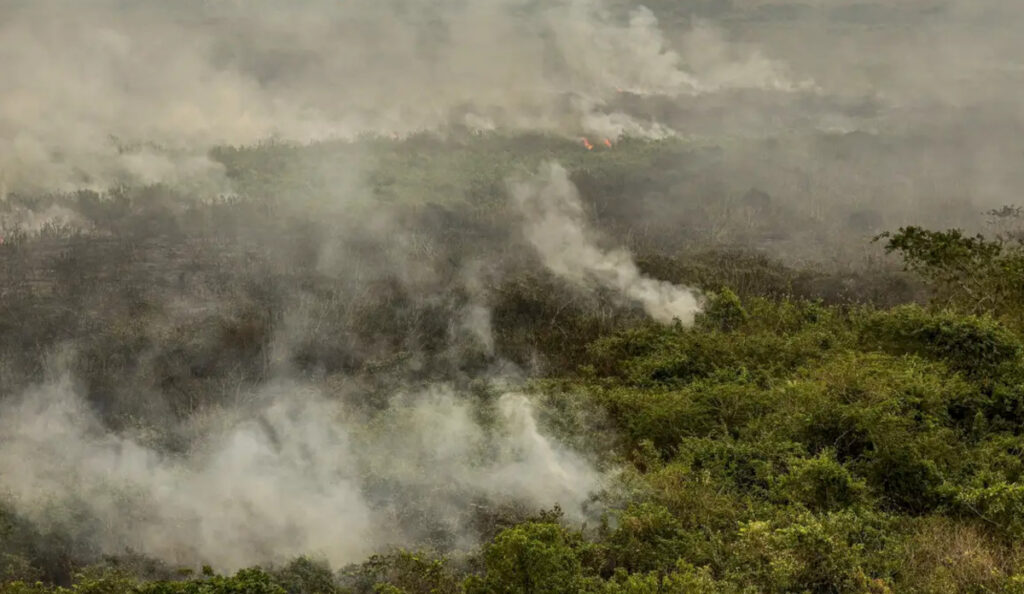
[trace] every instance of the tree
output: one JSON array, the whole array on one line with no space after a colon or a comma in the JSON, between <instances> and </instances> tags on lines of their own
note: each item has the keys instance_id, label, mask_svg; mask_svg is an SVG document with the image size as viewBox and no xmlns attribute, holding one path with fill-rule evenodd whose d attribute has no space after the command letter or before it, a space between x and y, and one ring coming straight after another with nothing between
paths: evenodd
<instances>
[{"instance_id":1,"label":"tree","mask_svg":"<svg viewBox=\"0 0 1024 594\"><path fill-rule=\"evenodd\" d=\"M887 253L897 252L903 257L907 269L920 275L931 284L939 303L974 313L990 312L999 315L1019 314L1024 303L1024 245L1001 236L991 240L981 235L968 236L958 229L935 231L911 226L902 228L893 233L883 233L874 239L886 239L885 249Z\"/></svg>"},{"instance_id":2,"label":"tree","mask_svg":"<svg viewBox=\"0 0 1024 594\"><path fill-rule=\"evenodd\" d=\"M552 523L527 523L502 531L484 551L486 574L480 578L472 578L467 581L467 592L485 593L529 594L547 592L578 592L583 582L581 563L572 545L573 536L560 526Z\"/></svg>"}]
</instances>

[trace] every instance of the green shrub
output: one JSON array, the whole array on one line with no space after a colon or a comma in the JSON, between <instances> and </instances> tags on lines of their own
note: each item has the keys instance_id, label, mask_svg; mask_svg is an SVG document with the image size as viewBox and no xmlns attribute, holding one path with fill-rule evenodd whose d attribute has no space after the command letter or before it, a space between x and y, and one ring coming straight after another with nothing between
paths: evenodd
<instances>
[{"instance_id":1,"label":"green shrub","mask_svg":"<svg viewBox=\"0 0 1024 594\"><path fill-rule=\"evenodd\" d=\"M704 310L697 322L701 327L720 330L726 332L739 328L748 319L748 315L737 295L728 288L724 288L717 294L712 296L705 305Z\"/></svg>"},{"instance_id":2,"label":"green shrub","mask_svg":"<svg viewBox=\"0 0 1024 594\"><path fill-rule=\"evenodd\" d=\"M889 569L884 562L869 563L870 557L885 559L892 544L887 536L891 529L890 521L884 517L841 512L836 514L815 515L804 513L786 517L775 522L755 521L741 527L735 553L734 567L731 576L763 592L861 593L866 592L886 592Z\"/></svg>"},{"instance_id":3,"label":"green shrub","mask_svg":"<svg viewBox=\"0 0 1024 594\"><path fill-rule=\"evenodd\" d=\"M929 460L923 452L912 450L890 450L872 455L865 471L869 485L890 508L916 514L923 514L933 511L947 500L947 495L941 470L934 460Z\"/></svg>"},{"instance_id":4,"label":"green shrub","mask_svg":"<svg viewBox=\"0 0 1024 594\"><path fill-rule=\"evenodd\" d=\"M289 594L332 594L338 590L334 580L333 573L326 562L312 560L304 556L295 559L286 565L272 572L273 579L278 584Z\"/></svg>"},{"instance_id":5,"label":"green shrub","mask_svg":"<svg viewBox=\"0 0 1024 594\"><path fill-rule=\"evenodd\" d=\"M533 594L549 592L578 592L584 583L581 563L573 544L576 538L557 524L539 523L527 523L503 531L486 547L483 555L486 572L483 576L470 578L466 584L466 592L517 594Z\"/></svg>"},{"instance_id":6,"label":"green shrub","mask_svg":"<svg viewBox=\"0 0 1024 594\"><path fill-rule=\"evenodd\" d=\"M703 474L721 488L744 494L767 498L775 477L783 472L787 461L798 454L802 449L798 443L783 441L765 441L760 443L742 440L703 438L685 439L680 445L676 461L687 465L693 472Z\"/></svg>"},{"instance_id":7,"label":"green shrub","mask_svg":"<svg viewBox=\"0 0 1024 594\"><path fill-rule=\"evenodd\" d=\"M610 378L625 384L643 388L658 387L677 387L695 381L711 378L744 375L761 380L788 375L800 367L825 357L845 339L838 337L825 328L811 325L792 335L784 335L771 328L758 328L725 332L716 330L657 328L634 329L595 341L588 350L587 365L599 377Z\"/></svg>"},{"instance_id":8,"label":"green shrub","mask_svg":"<svg viewBox=\"0 0 1024 594\"><path fill-rule=\"evenodd\" d=\"M608 551L607 558L608 566L613 569L623 569L630 573L644 573L658 570L665 571L672 567L683 551L684 546L680 539L681 525L668 509L660 505L649 503L631 505L617 517L617 528L602 542Z\"/></svg>"},{"instance_id":9,"label":"green shrub","mask_svg":"<svg viewBox=\"0 0 1024 594\"><path fill-rule=\"evenodd\" d=\"M672 462L644 476L652 499L670 510L687 534L685 538L691 547L686 557L692 559L706 559L706 536L717 533L729 533L741 519L750 514L750 499L726 482L721 481L708 470L694 470L689 462ZM701 540L693 540L694 533L699 536Z\"/></svg>"},{"instance_id":10,"label":"green shrub","mask_svg":"<svg viewBox=\"0 0 1024 594\"><path fill-rule=\"evenodd\" d=\"M608 582L601 591L605 594L723 594L731 592L739 592L736 588L715 580L708 568L696 568L680 560L671 571L662 571L643 574L621 572Z\"/></svg>"},{"instance_id":11,"label":"green shrub","mask_svg":"<svg viewBox=\"0 0 1024 594\"><path fill-rule=\"evenodd\" d=\"M965 516L976 518L1008 538L1019 539L1024 538L1024 484L1016 483L999 483L991 486L980 488L965 488L957 493L955 503Z\"/></svg>"},{"instance_id":12,"label":"green shrub","mask_svg":"<svg viewBox=\"0 0 1024 594\"><path fill-rule=\"evenodd\" d=\"M71 590L77 594L127 594L134 591L136 587L136 580L129 575L119 570L114 570L103 568L97 568L84 571L76 575Z\"/></svg>"},{"instance_id":13,"label":"green shrub","mask_svg":"<svg viewBox=\"0 0 1024 594\"><path fill-rule=\"evenodd\" d=\"M400 550L392 553L373 555L365 562L344 572L345 585L358 592L370 591L379 592L398 592L443 594L459 592L459 580L448 566L447 559L423 553Z\"/></svg>"},{"instance_id":14,"label":"green shrub","mask_svg":"<svg viewBox=\"0 0 1024 594\"><path fill-rule=\"evenodd\" d=\"M285 588L276 583L270 574L259 568L242 569L233 576L214 575L195 580L176 582L155 582L138 586L137 590L138 594L286 594Z\"/></svg>"},{"instance_id":15,"label":"green shrub","mask_svg":"<svg viewBox=\"0 0 1024 594\"><path fill-rule=\"evenodd\" d=\"M814 458L795 458L788 461L789 472L778 480L775 486L775 492L785 500L801 504L814 511L834 511L865 502L867 498L867 487L864 481L853 476L848 469L838 462L834 450L826 449Z\"/></svg>"},{"instance_id":16,"label":"green shrub","mask_svg":"<svg viewBox=\"0 0 1024 594\"><path fill-rule=\"evenodd\" d=\"M953 368L975 376L991 376L1007 364L1019 364L1023 346L1019 337L996 320L983 316L969 316L947 311L934 313L914 304L876 313L865 320L862 338L867 346L881 349L896 354L912 354L944 361Z\"/></svg>"},{"instance_id":17,"label":"green shrub","mask_svg":"<svg viewBox=\"0 0 1024 594\"><path fill-rule=\"evenodd\" d=\"M0 594L50 594L54 591L53 587L40 582L33 582L13 581L0 583Z\"/></svg>"},{"instance_id":18,"label":"green shrub","mask_svg":"<svg viewBox=\"0 0 1024 594\"><path fill-rule=\"evenodd\" d=\"M604 405L621 430L637 444L641 441L649 441L665 458L670 457L681 440L687 437L706 435L714 426L713 413L698 400L693 390L686 389L664 392L631 388L614 388L597 391L597 397Z\"/></svg>"}]
</instances>

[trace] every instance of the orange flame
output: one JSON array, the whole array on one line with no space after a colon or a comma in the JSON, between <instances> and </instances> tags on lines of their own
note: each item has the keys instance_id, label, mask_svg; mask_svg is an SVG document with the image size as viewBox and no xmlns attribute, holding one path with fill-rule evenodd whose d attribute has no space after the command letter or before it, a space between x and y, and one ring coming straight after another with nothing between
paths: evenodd
<instances>
[{"instance_id":1,"label":"orange flame","mask_svg":"<svg viewBox=\"0 0 1024 594\"><path fill-rule=\"evenodd\" d=\"M612 143L609 138L605 138L603 141L606 147L610 148L612 147Z\"/></svg>"},{"instance_id":2,"label":"orange flame","mask_svg":"<svg viewBox=\"0 0 1024 594\"><path fill-rule=\"evenodd\" d=\"M593 149L593 146L587 138L583 137L582 140L583 145L588 151Z\"/></svg>"}]
</instances>

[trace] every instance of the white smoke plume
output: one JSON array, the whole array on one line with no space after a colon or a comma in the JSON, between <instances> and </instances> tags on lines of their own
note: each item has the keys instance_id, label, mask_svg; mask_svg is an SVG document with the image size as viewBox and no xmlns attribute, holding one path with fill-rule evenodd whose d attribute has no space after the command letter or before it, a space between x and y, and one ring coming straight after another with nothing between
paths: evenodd
<instances>
[{"instance_id":1,"label":"white smoke plume","mask_svg":"<svg viewBox=\"0 0 1024 594\"><path fill-rule=\"evenodd\" d=\"M699 295L693 290L648 277L641 273L629 252L624 249L605 250L598 246L593 233L586 224L584 211L577 189L564 168L556 163L549 163L532 179L518 181L511 184L511 194L524 217L524 234L537 251L547 268L559 276L580 285L598 285L619 292L623 297L639 303L652 318L663 323L669 323L676 319L685 324L691 324L701 307Z\"/></svg>"},{"instance_id":2,"label":"white smoke plume","mask_svg":"<svg viewBox=\"0 0 1024 594\"><path fill-rule=\"evenodd\" d=\"M783 65L750 52L740 52L705 24L692 31L697 41L676 52L665 39L653 14L644 8L613 12L600 0L553 0L539 4L522 0L424 1L411 6L401 0L208 2L201 0L120 2L115 0L0 2L0 51L6 92L0 97L0 190L102 188L125 183L206 183L205 189L219 191L224 182L217 165L204 156L212 144L249 144L269 138L303 142L368 134L401 135L418 131L444 131L454 127L603 135L666 135L665 126L639 120L608 105L620 91L687 97L732 88L796 89Z\"/></svg>"},{"instance_id":3,"label":"white smoke plume","mask_svg":"<svg viewBox=\"0 0 1024 594\"><path fill-rule=\"evenodd\" d=\"M580 456L563 448L539 430L529 398L521 394L507 393L491 408L493 421L480 421L480 409L444 386L395 398L390 409L368 418L355 413L312 387L283 382L265 387L247 408L212 415L196 429L202 437L190 451L173 455L148 444L144 435L117 434L104 427L65 374L4 403L0 412L0 469L5 493L18 511L42 527L89 534L88 540L105 553L116 554L129 550L184 564L211 563L228 570L254 563L282 561L301 554L321 555L335 565L359 561L377 549L416 543L416 523L442 528L461 538L461 545L473 544L466 512L475 505L525 504L535 508L560 504L573 520L582 519L587 498L601 486L601 475Z\"/></svg>"}]
</instances>

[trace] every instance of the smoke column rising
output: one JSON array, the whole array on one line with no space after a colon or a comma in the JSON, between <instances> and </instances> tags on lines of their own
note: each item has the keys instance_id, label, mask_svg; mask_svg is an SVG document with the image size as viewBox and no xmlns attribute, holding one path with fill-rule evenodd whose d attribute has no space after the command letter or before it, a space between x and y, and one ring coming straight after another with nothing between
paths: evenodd
<instances>
[{"instance_id":1,"label":"smoke column rising","mask_svg":"<svg viewBox=\"0 0 1024 594\"><path fill-rule=\"evenodd\" d=\"M669 323L676 319L687 325L692 323L700 307L699 297L692 289L653 279L642 274L628 251L624 249L605 250L599 247L585 221L584 211L578 192L565 169L557 163L548 163L531 179L513 182L509 190L524 219L524 235L537 251L546 267L557 275L581 286L597 285L614 290L627 299L638 302L651 317L662 323Z\"/></svg>"}]
</instances>

